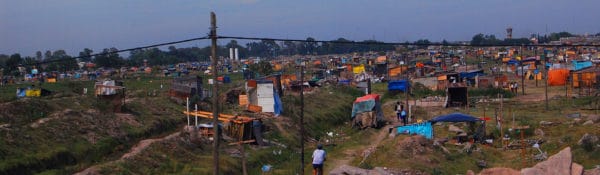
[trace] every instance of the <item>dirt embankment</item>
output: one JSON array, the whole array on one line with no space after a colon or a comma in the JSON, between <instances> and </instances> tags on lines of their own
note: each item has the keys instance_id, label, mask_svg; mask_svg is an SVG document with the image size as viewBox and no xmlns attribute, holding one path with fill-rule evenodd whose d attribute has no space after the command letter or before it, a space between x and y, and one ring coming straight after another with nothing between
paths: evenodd
<instances>
[{"instance_id":1,"label":"dirt embankment","mask_svg":"<svg viewBox=\"0 0 600 175\"><path fill-rule=\"evenodd\" d=\"M142 140L140 141L135 145L126 153L116 160L104 163L104 164L108 164L121 161L124 161L128 159L138 155L139 154L151 145L156 142L160 142L165 140L169 140L177 137L181 133L178 131L163 137ZM76 175L95 175L100 174L99 172L99 168L102 164L98 165L95 165L75 174Z\"/></svg>"}]
</instances>

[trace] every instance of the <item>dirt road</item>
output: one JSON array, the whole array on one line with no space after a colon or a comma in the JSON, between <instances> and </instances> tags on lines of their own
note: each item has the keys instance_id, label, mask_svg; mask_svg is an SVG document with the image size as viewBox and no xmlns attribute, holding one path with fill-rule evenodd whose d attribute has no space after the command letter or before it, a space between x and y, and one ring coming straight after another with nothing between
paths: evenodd
<instances>
[{"instance_id":1,"label":"dirt road","mask_svg":"<svg viewBox=\"0 0 600 175\"><path fill-rule=\"evenodd\" d=\"M176 137L179 136L179 131L173 133L163 137L159 138L148 139L142 140L132 147L127 153L123 155L120 159L92 166L80 172L74 174L77 175L95 175L99 174L99 167L103 164L107 164L115 162L124 161L129 158L133 157L139 154L153 143L171 139Z\"/></svg>"}]
</instances>

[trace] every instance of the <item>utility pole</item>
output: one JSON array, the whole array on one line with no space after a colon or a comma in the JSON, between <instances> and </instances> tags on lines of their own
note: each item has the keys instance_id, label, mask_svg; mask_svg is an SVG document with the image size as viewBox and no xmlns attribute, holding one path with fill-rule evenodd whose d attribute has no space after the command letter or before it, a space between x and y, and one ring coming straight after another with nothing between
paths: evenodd
<instances>
[{"instance_id":1,"label":"utility pole","mask_svg":"<svg viewBox=\"0 0 600 175\"><path fill-rule=\"evenodd\" d=\"M404 62L407 67L406 72L406 81L407 85L405 90L406 98L406 109L408 114L406 115L407 119L405 120L408 120L408 118L413 117L410 114L409 100L409 96L410 84L408 71L409 69L408 59L409 58L405 57L405 61Z\"/></svg>"},{"instance_id":2,"label":"utility pole","mask_svg":"<svg viewBox=\"0 0 600 175\"><path fill-rule=\"evenodd\" d=\"M544 78L543 76L545 83L545 110L547 111L549 110L548 101L548 68L546 67L548 58L547 57L547 56L544 50L543 57L543 64Z\"/></svg>"},{"instance_id":3,"label":"utility pole","mask_svg":"<svg viewBox=\"0 0 600 175\"><path fill-rule=\"evenodd\" d=\"M305 65L304 61L303 61L300 66L300 72L301 70L300 79L300 85L301 83L300 90L300 99L301 103L300 110L300 131L301 139L300 137L301 151L301 174L305 174L305 169L304 150L304 138L305 134L304 125L304 99L303 95L304 77L304 65Z\"/></svg>"},{"instance_id":4,"label":"utility pole","mask_svg":"<svg viewBox=\"0 0 600 175\"><path fill-rule=\"evenodd\" d=\"M210 19L211 19L210 36L212 42L211 47L211 53L212 57L211 59L212 63L213 83L212 107L213 119L214 138L213 143L213 175L219 175L219 142L220 140L219 135L218 114L219 116L218 105L218 82L216 81L218 77L217 61L217 57L216 53L217 45L216 16L214 12L211 12Z\"/></svg>"},{"instance_id":5,"label":"utility pole","mask_svg":"<svg viewBox=\"0 0 600 175\"><path fill-rule=\"evenodd\" d=\"M536 45L534 51L534 56L536 59L534 62L534 63L536 70L540 70L538 69L537 64L537 49L538 49ZM534 78L536 82L536 87L538 87L538 83L537 74L534 74ZM539 71L537 72L539 75Z\"/></svg>"},{"instance_id":6,"label":"utility pole","mask_svg":"<svg viewBox=\"0 0 600 175\"><path fill-rule=\"evenodd\" d=\"M522 91L522 95L525 95L525 91L524 89L525 85L524 83L525 75L523 66L522 62L523 64L523 51L522 47L524 46L521 46L520 49L521 60L520 61L521 65L520 63L521 67L521 71L522 85L521 83Z\"/></svg>"}]
</instances>

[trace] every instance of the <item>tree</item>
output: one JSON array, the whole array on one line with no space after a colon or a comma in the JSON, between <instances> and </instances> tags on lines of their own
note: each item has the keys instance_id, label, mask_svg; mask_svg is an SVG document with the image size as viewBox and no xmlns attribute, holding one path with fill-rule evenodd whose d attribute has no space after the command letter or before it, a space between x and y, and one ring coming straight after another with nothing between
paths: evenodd
<instances>
[{"instance_id":1,"label":"tree","mask_svg":"<svg viewBox=\"0 0 600 175\"><path fill-rule=\"evenodd\" d=\"M6 62L6 70L5 70L7 74L11 74L15 76L17 76L21 75L19 71L18 72L18 67L21 66L21 65L23 61L20 54L12 54Z\"/></svg>"},{"instance_id":2,"label":"tree","mask_svg":"<svg viewBox=\"0 0 600 175\"><path fill-rule=\"evenodd\" d=\"M47 63L46 71L69 71L76 70L79 68L76 60L74 59L70 56L63 50L57 50L55 51L50 53L49 58L45 58L48 59L46 60L53 61L48 64Z\"/></svg>"},{"instance_id":3,"label":"tree","mask_svg":"<svg viewBox=\"0 0 600 175\"><path fill-rule=\"evenodd\" d=\"M92 55L93 52L94 51L88 48L84 48L84 50L80 52L79 53L79 61L86 62L90 62L92 59L91 55Z\"/></svg>"},{"instance_id":4,"label":"tree","mask_svg":"<svg viewBox=\"0 0 600 175\"><path fill-rule=\"evenodd\" d=\"M315 42L315 39L311 37L308 37L306 40L306 42L304 42L300 50L299 51L300 54L308 54L306 55L314 54L316 51L319 43Z\"/></svg>"},{"instance_id":5,"label":"tree","mask_svg":"<svg viewBox=\"0 0 600 175\"><path fill-rule=\"evenodd\" d=\"M99 67L104 67L117 68L121 66L124 62L124 60L115 52L119 50L113 47L111 48L104 48L100 55L95 56L94 61L95 64Z\"/></svg>"},{"instance_id":6,"label":"tree","mask_svg":"<svg viewBox=\"0 0 600 175\"><path fill-rule=\"evenodd\" d=\"M26 71L26 72L30 72L33 67L38 63L38 60L34 57L30 57L28 56L23 59L23 65L25 65L27 70Z\"/></svg>"},{"instance_id":7,"label":"tree","mask_svg":"<svg viewBox=\"0 0 600 175\"><path fill-rule=\"evenodd\" d=\"M481 45L479 44L483 43L484 39L484 35L480 33L478 34L477 34L473 36L471 41L470 44L471 45Z\"/></svg>"},{"instance_id":8,"label":"tree","mask_svg":"<svg viewBox=\"0 0 600 175\"><path fill-rule=\"evenodd\" d=\"M9 56L4 54L0 54L0 70L2 70L1 74L2 73L7 74L8 70L7 66L6 65L6 61L10 58Z\"/></svg>"},{"instance_id":9,"label":"tree","mask_svg":"<svg viewBox=\"0 0 600 175\"><path fill-rule=\"evenodd\" d=\"M47 50L44 54L44 59L51 59L52 55L52 52L49 50Z\"/></svg>"},{"instance_id":10,"label":"tree","mask_svg":"<svg viewBox=\"0 0 600 175\"><path fill-rule=\"evenodd\" d=\"M294 55L298 53L298 47L296 42L290 41L284 41L282 45L283 45L282 53L283 52L288 54L286 55Z\"/></svg>"},{"instance_id":11,"label":"tree","mask_svg":"<svg viewBox=\"0 0 600 175\"><path fill-rule=\"evenodd\" d=\"M271 75L269 74L273 73L272 64L271 66L270 62L263 60L261 60L261 61L255 64L251 64L249 67L249 68L251 71L259 73L262 76Z\"/></svg>"},{"instance_id":12,"label":"tree","mask_svg":"<svg viewBox=\"0 0 600 175\"><path fill-rule=\"evenodd\" d=\"M416 41L415 44L418 45L418 48L423 49L427 48L430 43L431 45L431 42L427 39L420 39Z\"/></svg>"},{"instance_id":13,"label":"tree","mask_svg":"<svg viewBox=\"0 0 600 175\"><path fill-rule=\"evenodd\" d=\"M39 61L43 60L43 55L41 51L37 51L36 54L35 58L37 58L35 59Z\"/></svg>"},{"instance_id":14,"label":"tree","mask_svg":"<svg viewBox=\"0 0 600 175\"><path fill-rule=\"evenodd\" d=\"M265 45L267 50L267 54L269 54L265 56L267 57L273 57L277 56L281 48L274 40L261 40L261 43Z\"/></svg>"}]
</instances>

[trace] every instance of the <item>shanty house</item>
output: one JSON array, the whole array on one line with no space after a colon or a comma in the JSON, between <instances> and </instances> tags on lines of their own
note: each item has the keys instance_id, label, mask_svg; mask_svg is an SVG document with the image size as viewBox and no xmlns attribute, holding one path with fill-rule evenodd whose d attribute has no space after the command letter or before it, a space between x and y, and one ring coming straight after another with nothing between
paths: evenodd
<instances>
[{"instance_id":1,"label":"shanty house","mask_svg":"<svg viewBox=\"0 0 600 175\"><path fill-rule=\"evenodd\" d=\"M198 76L197 77L183 78L177 78L173 80L171 87L169 90L169 97L174 100L180 103L181 103L185 102L186 98L191 98L195 96L199 97L200 99L204 99L206 93L203 93L202 82L202 78Z\"/></svg>"}]
</instances>

